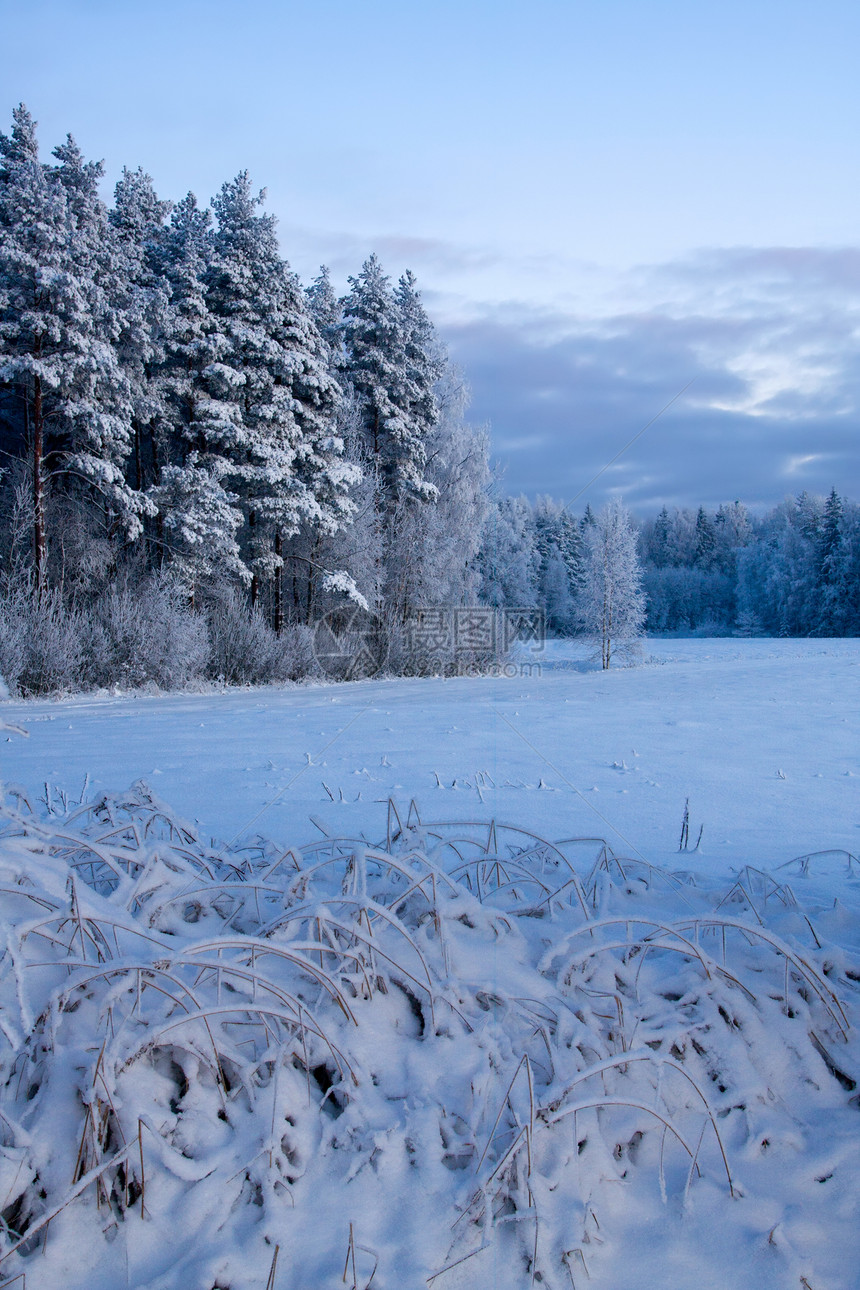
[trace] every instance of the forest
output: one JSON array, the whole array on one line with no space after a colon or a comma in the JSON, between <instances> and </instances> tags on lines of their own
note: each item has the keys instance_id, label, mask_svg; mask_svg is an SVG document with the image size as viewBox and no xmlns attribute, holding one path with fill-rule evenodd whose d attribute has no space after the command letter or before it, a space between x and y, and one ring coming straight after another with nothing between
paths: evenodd
<instances>
[{"instance_id":1,"label":"forest","mask_svg":"<svg viewBox=\"0 0 860 1290\"><path fill-rule=\"evenodd\" d=\"M686 635L853 636L860 634L860 507L833 489L827 499L802 493L759 515L751 514L740 500L718 506L717 510L663 507L658 515L635 523L639 584L645 599L645 628L649 633ZM588 505L579 520L553 498L504 498L494 502L490 522L496 530L484 549L482 594L494 603L521 603L541 606L551 635L576 636L582 629L581 585L588 567L582 541L599 519ZM495 563L490 553L494 543L498 557Z\"/></svg>"},{"instance_id":2,"label":"forest","mask_svg":"<svg viewBox=\"0 0 860 1290\"><path fill-rule=\"evenodd\" d=\"M18 694L153 685L169 690L205 680L236 684L296 679L315 674L314 627L359 612L374 618L390 671L410 670L407 623L430 606L476 606L536 610L552 635L606 637L606 569L612 568L613 634L622 643L642 634L860 635L860 507L838 495L790 498L766 515L750 515L739 500L711 510L663 510L654 519L634 520L618 501L576 516L560 501L509 496L511 482L491 469L489 432L466 421L468 390L429 319L410 270L394 282L371 254L338 299L325 268L305 287L281 255L274 221L246 171L226 183L207 206L190 193L176 204L161 199L143 171L124 169L109 207L102 195L103 166L84 157L71 136L42 161L34 119L22 104L0 143L0 677Z\"/></svg>"}]
</instances>

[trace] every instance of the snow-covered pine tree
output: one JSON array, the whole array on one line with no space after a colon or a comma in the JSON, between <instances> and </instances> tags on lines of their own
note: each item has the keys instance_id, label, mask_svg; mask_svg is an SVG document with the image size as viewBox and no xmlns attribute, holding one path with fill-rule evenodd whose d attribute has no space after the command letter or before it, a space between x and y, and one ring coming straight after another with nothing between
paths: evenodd
<instances>
[{"instance_id":1,"label":"snow-covered pine tree","mask_svg":"<svg viewBox=\"0 0 860 1290\"><path fill-rule=\"evenodd\" d=\"M803 507L789 497L758 524L757 541L740 549L737 564L737 620L741 630L778 636L811 634L814 630L814 618L817 607L816 590L815 546L808 523L809 516L816 508L815 500L807 497Z\"/></svg>"},{"instance_id":2,"label":"snow-covered pine tree","mask_svg":"<svg viewBox=\"0 0 860 1290\"><path fill-rule=\"evenodd\" d=\"M803 490L794 501L797 513L797 522L803 536L811 541L817 540L820 532L823 515L823 507L821 498L810 495L807 490Z\"/></svg>"},{"instance_id":3,"label":"snow-covered pine tree","mask_svg":"<svg viewBox=\"0 0 860 1290\"><path fill-rule=\"evenodd\" d=\"M661 568L666 567L670 562L670 539L671 523L668 510L664 504L653 526L653 534L651 548L652 559L656 567Z\"/></svg>"},{"instance_id":4,"label":"snow-covered pine tree","mask_svg":"<svg viewBox=\"0 0 860 1290\"><path fill-rule=\"evenodd\" d=\"M637 648L642 635L645 616L645 602L641 587L641 577L636 546L636 534L630 522L629 513L618 499L606 503L592 523L583 527L583 578L580 596L580 615L586 635L596 644L603 669L608 669L613 658L620 653L629 655Z\"/></svg>"},{"instance_id":5,"label":"snow-covered pine tree","mask_svg":"<svg viewBox=\"0 0 860 1290\"><path fill-rule=\"evenodd\" d=\"M328 267L323 265L314 281L304 290L310 314L327 348L332 370L338 370L342 362L342 307L335 294L332 286Z\"/></svg>"},{"instance_id":6,"label":"snow-covered pine tree","mask_svg":"<svg viewBox=\"0 0 860 1290\"><path fill-rule=\"evenodd\" d=\"M205 418L210 400L206 372L218 344L209 335L218 329L207 305L205 277L211 250L211 215L208 209L198 207L195 195L189 192L173 209L169 226L159 240L157 251L157 270L168 296L168 328L158 376L160 389L160 410L167 439L167 449L170 459L182 459L191 447L202 451L206 449Z\"/></svg>"},{"instance_id":7,"label":"snow-covered pine tree","mask_svg":"<svg viewBox=\"0 0 860 1290\"><path fill-rule=\"evenodd\" d=\"M139 492L157 482L160 456L157 438L159 424L163 421L160 384L157 378L163 361L165 345L171 326L166 285L160 275L160 244L171 203L159 200L150 177L139 168L133 172L125 168L115 188L114 205L108 216L112 232L113 303L119 314L120 332L115 345L131 390L133 442L131 477L134 486Z\"/></svg>"},{"instance_id":8,"label":"snow-covered pine tree","mask_svg":"<svg viewBox=\"0 0 860 1290\"><path fill-rule=\"evenodd\" d=\"M241 557L236 535L243 518L237 504L239 499L223 487L221 476L227 468L223 461L216 458L206 465L200 463L196 452L192 451L182 464L168 464L161 469L159 483L151 488L150 495L158 508L162 523L161 544L169 553L170 566L180 584L187 587L194 605L199 584L207 579L246 581L249 575Z\"/></svg>"},{"instance_id":9,"label":"snow-covered pine tree","mask_svg":"<svg viewBox=\"0 0 860 1290\"><path fill-rule=\"evenodd\" d=\"M547 629L552 636L571 636L576 628L576 601L581 575L581 539L578 525L566 507L548 497L538 497L533 512L536 545L540 559L538 575L539 601L544 612Z\"/></svg>"},{"instance_id":10,"label":"snow-covered pine tree","mask_svg":"<svg viewBox=\"0 0 860 1290\"><path fill-rule=\"evenodd\" d=\"M65 195L40 162L35 123L23 103L14 111L11 136L0 135L0 371L0 380L13 395L13 409L22 446L26 435L31 455L32 481L33 568L37 591L41 594L46 580L47 542L45 510L46 390L49 396L53 385L56 315L59 309L68 235Z\"/></svg>"},{"instance_id":11,"label":"snow-covered pine tree","mask_svg":"<svg viewBox=\"0 0 860 1290\"><path fill-rule=\"evenodd\" d=\"M482 603L501 608L534 608L538 606L540 556L536 545L531 506L525 497L514 498L503 495L491 501L483 533L481 552L479 558L482 576L480 599Z\"/></svg>"},{"instance_id":12,"label":"snow-covered pine tree","mask_svg":"<svg viewBox=\"0 0 860 1290\"><path fill-rule=\"evenodd\" d=\"M155 482L150 493L159 510L159 547L191 589L210 576L230 577L247 584L252 576L240 556L237 534L244 520L238 497L222 483L229 468L231 435L225 441L217 431L225 411L211 393L213 358L225 347L218 326L207 305L205 279L211 252L211 216L208 209L201 209L191 192L174 208L169 225L157 245L157 270L168 296L168 328L158 373L159 414L158 433L153 437ZM213 561L213 553L219 553L220 562Z\"/></svg>"},{"instance_id":13,"label":"snow-covered pine tree","mask_svg":"<svg viewBox=\"0 0 860 1290\"><path fill-rule=\"evenodd\" d=\"M153 512L150 501L127 477L133 442L134 392L132 382L120 359L119 346L124 324L123 306L126 295L122 265L116 263L107 208L100 195L98 186L104 172L103 162L86 162L72 135L52 153L59 163L54 172L66 194L70 233L67 256L68 271L73 272L84 294L76 301L78 361L73 384L65 393L63 414L66 422L65 459L61 458L58 472L64 491L73 491L76 479L89 481L93 501L104 509L107 530L133 540L141 535L144 518Z\"/></svg>"},{"instance_id":14,"label":"snow-covered pine tree","mask_svg":"<svg viewBox=\"0 0 860 1290\"><path fill-rule=\"evenodd\" d=\"M403 498L429 502L435 495L435 488L425 479L427 418L420 419L419 411L429 414L430 408L419 383L411 378L418 368L414 353L409 359L404 324L415 324L408 345L416 348L420 339L417 314L405 318L375 253L365 262L358 276L349 278L351 289L343 302L346 373L358 399L367 446L377 464L382 490L379 507L387 513ZM407 289L410 303L420 305L414 298L414 284Z\"/></svg>"},{"instance_id":15,"label":"snow-covered pine tree","mask_svg":"<svg viewBox=\"0 0 860 1290\"><path fill-rule=\"evenodd\" d=\"M72 139L55 151L60 167L47 167L40 162L34 121L23 105L15 110L11 136L0 139L0 380L16 394L21 438L28 443L32 475L33 577L40 595L47 583L49 547L47 509L48 490L82 493L90 503L97 499L107 533L119 524L130 539L138 536L149 503L126 482L124 470L131 444L131 395L114 347L120 327L109 297L107 216L97 190L101 166L85 162Z\"/></svg>"},{"instance_id":16,"label":"snow-covered pine tree","mask_svg":"<svg viewBox=\"0 0 860 1290\"><path fill-rule=\"evenodd\" d=\"M825 504L822 524L816 545L816 577L817 607L815 617L815 630L822 635L839 635L844 631L847 602L845 547L843 536L843 501L833 487Z\"/></svg>"},{"instance_id":17,"label":"snow-covered pine tree","mask_svg":"<svg viewBox=\"0 0 860 1290\"><path fill-rule=\"evenodd\" d=\"M717 540L712 520L703 507L699 507L696 518L695 537L694 564L698 567L704 569L710 568L714 562Z\"/></svg>"},{"instance_id":18,"label":"snow-covered pine tree","mask_svg":"<svg viewBox=\"0 0 860 1290\"><path fill-rule=\"evenodd\" d=\"M409 418L414 445L410 447L416 465L425 466L428 454L428 442L440 416L436 387L446 369L447 361L444 351L436 337L434 328L423 306L415 277L408 269L400 278L394 294L404 366L405 411ZM433 500L432 490L423 495Z\"/></svg>"},{"instance_id":19,"label":"snow-covered pine tree","mask_svg":"<svg viewBox=\"0 0 860 1290\"><path fill-rule=\"evenodd\" d=\"M343 458L343 442L335 431L340 388L327 369L324 344L310 316L298 280L278 254L274 217L256 213L265 195L253 196L247 172L243 172L213 199L217 223L207 275L207 305L217 324L210 336L214 359L205 370L213 394L208 415L197 424L207 445L228 459L231 484L242 500L247 518L247 562L252 571L252 602L256 602L262 578L273 580L273 620L279 630L283 612L281 578L284 539L297 532L305 520L331 529L345 523L354 508L348 493L358 476L354 466Z\"/></svg>"}]
</instances>

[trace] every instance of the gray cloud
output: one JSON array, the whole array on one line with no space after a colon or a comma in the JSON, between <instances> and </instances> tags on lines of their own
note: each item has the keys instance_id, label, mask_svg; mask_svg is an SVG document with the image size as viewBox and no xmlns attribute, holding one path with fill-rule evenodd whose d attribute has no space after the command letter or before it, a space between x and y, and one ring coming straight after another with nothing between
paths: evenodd
<instances>
[{"instance_id":1,"label":"gray cloud","mask_svg":"<svg viewBox=\"0 0 860 1290\"><path fill-rule=\"evenodd\" d=\"M749 289L752 283L768 287L775 293L782 291L795 292L799 287L807 294L816 288L824 289L831 300L834 294L855 296L860 290L860 248L773 247L755 248L734 248L703 251L658 268L653 276L671 280L690 280L700 290L709 282Z\"/></svg>"},{"instance_id":2,"label":"gray cloud","mask_svg":"<svg viewBox=\"0 0 860 1290\"><path fill-rule=\"evenodd\" d=\"M714 505L737 496L754 505L772 505L788 492L837 490L860 498L860 455L857 430L860 407L860 250L771 249L703 253L686 261L639 273L630 293L643 303L624 313L595 318L513 305L488 307L481 316L443 329L454 359L463 367L473 390L472 417L491 423L492 441L507 491L573 497L688 381L694 384L581 498L594 504L617 492L642 513L664 503Z\"/></svg>"}]
</instances>

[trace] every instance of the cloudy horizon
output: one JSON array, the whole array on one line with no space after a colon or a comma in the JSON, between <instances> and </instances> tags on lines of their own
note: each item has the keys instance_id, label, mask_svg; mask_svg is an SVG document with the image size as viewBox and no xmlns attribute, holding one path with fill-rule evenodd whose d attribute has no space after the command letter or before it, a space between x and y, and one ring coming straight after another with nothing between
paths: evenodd
<instances>
[{"instance_id":1,"label":"cloudy horizon","mask_svg":"<svg viewBox=\"0 0 860 1290\"><path fill-rule=\"evenodd\" d=\"M814 12L798 0L767 0L754 8L729 0L715 13L664 0L646 8L630 0L594 7L575 0L445 0L405 6L395 0L252 0L240 10L227 0L155 0L139 8L98 0L34 0L27 10L0 0L6 46L4 131L19 100L38 118L44 156L70 131L88 156L105 158L107 197L124 165L149 171L161 195L175 200L192 188L204 202L241 168L268 189L267 208L277 216L283 253L306 283L327 262L339 291L372 250L392 276L414 269L429 311L473 391L471 419L488 424L504 490L553 496L595 504L618 493L640 514L662 505L714 505L737 497L760 508L803 490L860 497L858 325L860 310L860 161L855 124L859 104L853 54L860 43L860 11L846 0L828 0ZM30 57L34 24L40 31L38 54Z\"/></svg>"},{"instance_id":2,"label":"cloudy horizon","mask_svg":"<svg viewBox=\"0 0 860 1290\"><path fill-rule=\"evenodd\" d=\"M860 249L774 248L713 250L630 274L629 308L612 313L566 311L499 305L444 328L451 352L465 370L473 391L473 415L492 424L494 454L504 470L504 490L595 502L619 494L636 513L647 514L663 505L712 506L739 498L752 508L768 507L802 491L860 496L860 454L858 450L858 314L860 310Z\"/></svg>"}]
</instances>

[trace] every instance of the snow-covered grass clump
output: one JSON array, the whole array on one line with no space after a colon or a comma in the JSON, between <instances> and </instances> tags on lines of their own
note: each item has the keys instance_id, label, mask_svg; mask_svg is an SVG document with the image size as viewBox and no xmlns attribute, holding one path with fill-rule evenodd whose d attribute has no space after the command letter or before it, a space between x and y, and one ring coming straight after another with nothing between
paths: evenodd
<instances>
[{"instance_id":1,"label":"snow-covered grass clump","mask_svg":"<svg viewBox=\"0 0 860 1290\"><path fill-rule=\"evenodd\" d=\"M847 1287L856 1269L858 1050L852 1027L860 970L856 941L857 861L845 853L805 857L773 875L748 866L729 882L673 873L615 855L601 838L552 843L498 822L428 824L391 806L381 843L330 837L287 851L265 842L213 850L141 785L78 807L6 793L0 835L2 901L0 1127L1 1273L39 1286L297 1290L337 1286L385 1288L651 1286Z\"/></svg>"}]
</instances>

